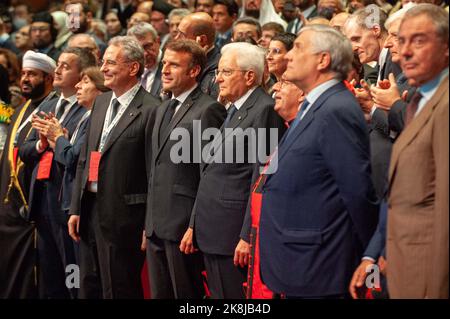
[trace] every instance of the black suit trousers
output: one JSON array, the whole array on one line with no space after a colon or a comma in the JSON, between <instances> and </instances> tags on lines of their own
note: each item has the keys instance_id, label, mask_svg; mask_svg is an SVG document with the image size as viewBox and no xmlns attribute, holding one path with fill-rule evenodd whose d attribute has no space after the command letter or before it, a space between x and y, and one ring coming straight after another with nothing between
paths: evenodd
<instances>
[{"instance_id":1,"label":"black suit trousers","mask_svg":"<svg viewBox=\"0 0 450 319\"><path fill-rule=\"evenodd\" d=\"M205 294L202 277L203 265L202 254L198 251L192 254L187 255L181 252L179 248L179 243L158 238L154 233L151 237L147 238L147 259L149 278L151 290L151 295L153 299L199 299L203 298Z\"/></svg>"},{"instance_id":2,"label":"black suit trousers","mask_svg":"<svg viewBox=\"0 0 450 319\"><path fill-rule=\"evenodd\" d=\"M87 222L87 235L81 238L79 251L80 265L80 290L79 294L81 299L143 299L143 293L141 279L141 272L144 260L144 253L140 251L140 247L119 247L107 242L102 234L99 221L97 207L96 194L86 191L84 200Z\"/></svg>"}]
</instances>

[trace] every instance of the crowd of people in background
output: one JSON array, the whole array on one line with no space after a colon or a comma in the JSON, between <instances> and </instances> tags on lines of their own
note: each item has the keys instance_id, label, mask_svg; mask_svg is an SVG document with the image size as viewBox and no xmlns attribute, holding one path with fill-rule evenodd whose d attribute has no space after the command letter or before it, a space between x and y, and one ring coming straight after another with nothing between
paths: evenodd
<instances>
[{"instance_id":1,"label":"crowd of people in background","mask_svg":"<svg viewBox=\"0 0 450 319\"><path fill-rule=\"evenodd\" d=\"M449 28L448 1L440 0L94 0L37 1L11 0L0 3L0 298L81 299L143 298L166 299L254 299L258 298L325 299L448 298L449 216ZM77 281L67 272L75 265Z\"/></svg>"}]
</instances>

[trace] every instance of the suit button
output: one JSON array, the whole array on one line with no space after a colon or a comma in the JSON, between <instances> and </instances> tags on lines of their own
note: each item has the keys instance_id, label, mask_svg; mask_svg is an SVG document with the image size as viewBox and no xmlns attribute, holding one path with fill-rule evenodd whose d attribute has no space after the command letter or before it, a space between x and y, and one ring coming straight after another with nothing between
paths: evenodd
<instances>
[{"instance_id":1,"label":"suit button","mask_svg":"<svg viewBox=\"0 0 450 319\"><path fill-rule=\"evenodd\" d=\"M158 160L156 164L158 166L161 164L159 160Z\"/></svg>"}]
</instances>

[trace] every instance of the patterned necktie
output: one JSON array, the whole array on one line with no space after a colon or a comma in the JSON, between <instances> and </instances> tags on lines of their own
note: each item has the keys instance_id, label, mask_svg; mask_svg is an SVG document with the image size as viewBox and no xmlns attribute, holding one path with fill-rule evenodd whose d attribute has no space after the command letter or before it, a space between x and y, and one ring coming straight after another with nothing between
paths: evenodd
<instances>
[{"instance_id":1,"label":"patterned necktie","mask_svg":"<svg viewBox=\"0 0 450 319\"><path fill-rule=\"evenodd\" d=\"M175 113L176 108L180 102L176 99L172 99L169 103L161 123L160 130L160 142L161 144L163 140L168 132L170 124L171 121Z\"/></svg>"},{"instance_id":2,"label":"patterned necktie","mask_svg":"<svg viewBox=\"0 0 450 319\"><path fill-rule=\"evenodd\" d=\"M112 107L111 118L111 122L114 121L115 118L121 105L119 101L115 98L114 98L112 102Z\"/></svg>"},{"instance_id":3,"label":"patterned necktie","mask_svg":"<svg viewBox=\"0 0 450 319\"><path fill-rule=\"evenodd\" d=\"M405 121L405 127L409 125L414 118L415 115L418 109L418 106L421 99L423 97L420 92L416 91L412 97L410 102L407 106L406 108Z\"/></svg>"},{"instance_id":4,"label":"patterned necktie","mask_svg":"<svg viewBox=\"0 0 450 319\"><path fill-rule=\"evenodd\" d=\"M285 140L287 140L291 134L293 132L300 122L305 111L309 105L309 103L305 98L305 100L302 104L300 109L297 114L295 119L292 122L289 127L289 128L285 134L287 134Z\"/></svg>"},{"instance_id":5,"label":"patterned necktie","mask_svg":"<svg viewBox=\"0 0 450 319\"><path fill-rule=\"evenodd\" d=\"M233 104L231 104L228 109L227 112L228 113L226 119L225 119L223 127L226 128L229 123L234 115L237 111L237 109L235 105Z\"/></svg>"},{"instance_id":6,"label":"patterned necktie","mask_svg":"<svg viewBox=\"0 0 450 319\"><path fill-rule=\"evenodd\" d=\"M70 102L64 99L62 100L57 113L56 116L56 117L59 121L65 112L66 108L69 103Z\"/></svg>"}]
</instances>

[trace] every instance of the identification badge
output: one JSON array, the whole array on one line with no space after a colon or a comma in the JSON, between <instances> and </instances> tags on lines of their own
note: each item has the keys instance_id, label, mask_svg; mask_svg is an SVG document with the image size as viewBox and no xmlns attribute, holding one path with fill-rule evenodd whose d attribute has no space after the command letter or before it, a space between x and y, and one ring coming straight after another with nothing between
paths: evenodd
<instances>
[{"instance_id":1,"label":"identification badge","mask_svg":"<svg viewBox=\"0 0 450 319\"><path fill-rule=\"evenodd\" d=\"M40 159L38 169L37 176L37 180L45 180L50 178L50 175L53 158L54 154L50 151L45 151L42 155Z\"/></svg>"},{"instance_id":2,"label":"identification badge","mask_svg":"<svg viewBox=\"0 0 450 319\"><path fill-rule=\"evenodd\" d=\"M90 182L97 182L98 180L98 176L99 164L101 156L101 153L96 151L92 151L90 155L89 175L88 180Z\"/></svg>"}]
</instances>

